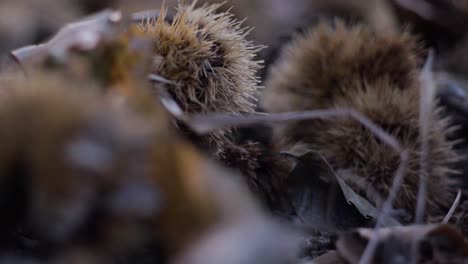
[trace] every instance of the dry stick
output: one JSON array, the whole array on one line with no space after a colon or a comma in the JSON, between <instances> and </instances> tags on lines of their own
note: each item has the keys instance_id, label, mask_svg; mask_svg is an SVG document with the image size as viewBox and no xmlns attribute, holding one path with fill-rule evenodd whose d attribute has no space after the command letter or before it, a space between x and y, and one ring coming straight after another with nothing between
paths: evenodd
<instances>
[{"instance_id":1,"label":"dry stick","mask_svg":"<svg viewBox=\"0 0 468 264\"><path fill-rule=\"evenodd\" d=\"M461 199L462 191L460 190L458 190L458 192L454 202L451 207L449 211L445 217L442 222L443 223L445 224L449 222L455 211L458 207L460 203Z\"/></svg>"},{"instance_id":2,"label":"dry stick","mask_svg":"<svg viewBox=\"0 0 468 264\"><path fill-rule=\"evenodd\" d=\"M299 112L269 113L256 113L240 115L236 115L223 113L197 114L188 115L183 113L178 103L169 95L165 89L158 89L160 100L168 112L175 118L185 123L195 132L202 134L207 134L215 130L231 127L242 127L260 124L282 123L287 122L300 121L314 119L327 119L339 117L351 117L360 123L372 132L381 140L392 148L398 153L402 153L403 150L400 144L396 139L374 123L364 115L352 109L344 108L303 111ZM156 82L162 82L158 75L148 75L149 79Z\"/></svg>"},{"instance_id":3,"label":"dry stick","mask_svg":"<svg viewBox=\"0 0 468 264\"><path fill-rule=\"evenodd\" d=\"M351 117L363 125L377 136L381 140L395 150L396 152L401 153L403 150L398 141L393 137L374 123L369 119L355 110L343 108L336 108L338 109L317 110L297 112L292 112L268 114L257 113L238 116L226 114L210 114L185 116L181 118L184 121L196 132L201 134L205 134L218 129L229 127L235 127L248 126L258 124L267 124L282 122L288 122L315 119L328 119L338 117Z\"/></svg>"},{"instance_id":4,"label":"dry stick","mask_svg":"<svg viewBox=\"0 0 468 264\"><path fill-rule=\"evenodd\" d=\"M424 216L426 204L427 188L428 159L429 145L429 131L432 121L433 104L435 92L435 86L432 73L432 67L434 59L433 51L431 50L429 54L420 78L421 80L420 103L419 128L421 144L420 161L419 186L415 216L415 224L422 224L424 221Z\"/></svg>"},{"instance_id":5,"label":"dry stick","mask_svg":"<svg viewBox=\"0 0 468 264\"><path fill-rule=\"evenodd\" d=\"M217 114L217 113L205 115L206 114L200 114L188 116L184 116L183 119L185 121L191 126L193 130L201 134L205 134L220 129L230 127L242 127L260 124L269 124L273 122L279 123L321 118L322 119L326 119L339 116L344 116L348 115L350 110L346 109L331 109L327 110L318 110L298 112L276 113L272 114L262 113L258 113L243 115Z\"/></svg>"},{"instance_id":6,"label":"dry stick","mask_svg":"<svg viewBox=\"0 0 468 264\"><path fill-rule=\"evenodd\" d=\"M392 209L392 206L398 192L403 182L404 177L405 173L408 163L408 152L409 151L405 150L400 153L400 164L395 174L394 178L389 194L382 207L382 211L378 219L376 224L375 229L381 228L384 218L385 219ZM378 244L379 236L375 230L358 264L365 264L369 263L373 257Z\"/></svg>"},{"instance_id":7,"label":"dry stick","mask_svg":"<svg viewBox=\"0 0 468 264\"><path fill-rule=\"evenodd\" d=\"M148 80L153 83L161 83L166 84L177 85L177 82L173 81L172 81L161 76L153 73L148 75Z\"/></svg>"}]
</instances>

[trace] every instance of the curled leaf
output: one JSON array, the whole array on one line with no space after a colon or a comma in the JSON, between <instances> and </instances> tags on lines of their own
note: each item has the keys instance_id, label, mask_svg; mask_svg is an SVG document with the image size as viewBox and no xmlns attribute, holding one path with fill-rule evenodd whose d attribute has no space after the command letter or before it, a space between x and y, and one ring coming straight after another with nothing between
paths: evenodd
<instances>
[{"instance_id":1,"label":"curled leaf","mask_svg":"<svg viewBox=\"0 0 468 264\"><path fill-rule=\"evenodd\" d=\"M380 213L378 209L362 196L358 194L348 185L346 183L340 175L340 174L344 172L339 172L336 176L337 181L344 195L349 203L354 205L363 216L367 218L372 217L373 219L377 219ZM381 226L388 227L397 226L401 226L401 223L389 216L385 216Z\"/></svg>"},{"instance_id":2,"label":"curled leaf","mask_svg":"<svg viewBox=\"0 0 468 264\"><path fill-rule=\"evenodd\" d=\"M358 210L360 214L367 218L377 219L380 215L380 211L366 199L357 193L348 185L344 179L344 174L349 174L349 171L341 170L336 172L331 165L320 152L312 150L305 150L299 145L298 147L293 149L294 153L286 153L289 155L298 157L299 159L303 159L310 155L318 155L335 177L346 200L349 204L353 204ZM389 216L385 216L381 225L385 227L397 226L401 226L401 223Z\"/></svg>"},{"instance_id":3,"label":"curled leaf","mask_svg":"<svg viewBox=\"0 0 468 264\"><path fill-rule=\"evenodd\" d=\"M83 50L90 50L94 48L105 39L112 35L115 31L122 19L122 14L118 11L106 10L83 19L77 22L71 23L62 28L52 39L47 42L42 44L29 46L18 49L11 52L11 56L15 59L17 63L26 69L31 65L36 65L43 62L50 56L59 60L63 60L67 57L69 52L74 49Z\"/></svg>"}]
</instances>

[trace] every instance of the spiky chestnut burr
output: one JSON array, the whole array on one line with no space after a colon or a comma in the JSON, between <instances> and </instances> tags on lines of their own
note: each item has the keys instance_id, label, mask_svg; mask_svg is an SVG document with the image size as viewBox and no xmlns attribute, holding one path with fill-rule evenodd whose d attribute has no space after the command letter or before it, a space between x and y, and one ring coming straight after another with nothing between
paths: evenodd
<instances>
[{"instance_id":1,"label":"spiky chestnut burr","mask_svg":"<svg viewBox=\"0 0 468 264\"><path fill-rule=\"evenodd\" d=\"M403 185L397 196L395 207L406 209L412 215L416 206L420 170L419 161L421 145L419 115L419 107L421 84L419 77L420 56L421 52L417 42L413 37L405 33L397 35L383 36L375 35L363 26L346 27L341 22L337 22L334 29L325 25L320 25L303 36L299 36L288 46L277 64L272 67L262 99L263 106L270 112L300 111L330 108L347 108L356 110L366 116L398 140L405 149L409 150L409 163ZM399 155L375 137L373 133L355 121L344 118L290 123L276 127L276 136L288 146L301 143L305 148L321 152L336 170L349 170L386 198L393 179L394 174L399 165ZM440 117L441 108L435 106L432 112L432 123L429 129L427 200L428 214L439 214L453 202L454 193L452 187L450 164L459 158L452 149L454 143L447 140L446 136L452 130L448 120ZM377 203L367 192L367 197Z\"/></svg>"},{"instance_id":2,"label":"spiky chestnut burr","mask_svg":"<svg viewBox=\"0 0 468 264\"><path fill-rule=\"evenodd\" d=\"M170 23L166 21L166 11L162 10L157 20L150 20L142 23L141 30L153 40L153 63L151 67L151 72L170 81L164 85L185 113L204 113L219 112L237 114L253 111L254 97L258 87L258 81L255 75L256 70L260 68L260 62L255 60L256 53L260 48L244 38L249 30L241 27L241 23L233 19L231 13L215 13L221 4L207 5L196 7L196 1L190 5L182 4L178 6L178 11ZM211 134L207 140L207 144L217 150L220 156L222 153L222 148L230 139L231 130L221 130Z\"/></svg>"},{"instance_id":3,"label":"spiky chestnut burr","mask_svg":"<svg viewBox=\"0 0 468 264\"><path fill-rule=\"evenodd\" d=\"M142 32L153 41L153 61L150 67L152 73L167 80L158 83L156 89L165 89L181 107L184 112L191 114L223 113L238 114L254 112L255 96L259 87L256 72L260 67L261 62L255 59L256 52L262 48L254 45L245 38L249 30L241 27L241 22L235 20L229 12L217 12L221 5L217 4L196 7L196 2L188 5L180 4L174 17L168 18L164 8L157 20L144 21L141 25ZM207 151L225 165L241 172L252 190L271 208L288 211L292 210L279 186L282 186L291 166L279 156L273 144L264 144L255 140L237 141L238 131L224 129L213 132L206 136L196 136L181 125L180 127L196 145Z\"/></svg>"},{"instance_id":4,"label":"spiky chestnut burr","mask_svg":"<svg viewBox=\"0 0 468 264\"><path fill-rule=\"evenodd\" d=\"M316 108L330 107L335 98L341 96L350 89L357 89L366 83L371 84L379 80L387 79L394 88L401 89L406 89L417 84L418 68L421 63L421 51L415 39L406 33L394 36L383 36L375 37L371 31L362 26L348 27L337 21L335 30L325 24L320 24L302 37L298 37L285 49L279 62L274 65L270 71L266 84L268 88L262 96L263 105L276 111L288 111L307 108L312 105Z\"/></svg>"}]
</instances>

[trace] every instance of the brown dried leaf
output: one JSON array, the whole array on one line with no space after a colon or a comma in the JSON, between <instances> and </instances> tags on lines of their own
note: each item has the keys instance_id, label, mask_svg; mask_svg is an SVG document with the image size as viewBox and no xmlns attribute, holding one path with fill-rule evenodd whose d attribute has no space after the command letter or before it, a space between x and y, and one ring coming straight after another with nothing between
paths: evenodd
<instances>
[{"instance_id":1,"label":"brown dried leaf","mask_svg":"<svg viewBox=\"0 0 468 264\"><path fill-rule=\"evenodd\" d=\"M377 219L380 214L380 210L373 205L366 199L357 193L346 183L344 179L343 174L348 174L349 172L343 170L336 172L327 160L323 156L320 152L308 149L304 149L302 145L297 145L293 150L293 152L283 152L289 155L297 158L300 160L306 160L309 155L317 156L318 155L322 161L323 161L334 176L348 204L352 204L356 207L360 214L366 218L370 218ZM382 221L382 226L386 227L397 226L402 226L398 221L391 217L386 215Z\"/></svg>"},{"instance_id":2,"label":"brown dried leaf","mask_svg":"<svg viewBox=\"0 0 468 264\"><path fill-rule=\"evenodd\" d=\"M42 63L50 56L61 61L65 60L68 56L70 51L75 49L80 50L90 50L95 48L99 43L113 35L122 19L122 14L117 11L107 10L85 18L77 22L71 23L63 27L52 39L47 42L42 44L24 47L10 52L14 58L26 71L28 67Z\"/></svg>"},{"instance_id":3,"label":"brown dried leaf","mask_svg":"<svg viewBox=\"0 0 468 264\"><path fill-rule=\"evenodd\" d=\"M360 195L355 192L343 179L340 175L343 172L338 172L336 178L341 189L348 202L354 205L363 216L367 218L371 217L376 220L380 215L380 211L366 199ZM401 226L401 223L389 216L385 215L382 221L382 226L385 227L397 226Z\"/></svg>"}]
</instances>

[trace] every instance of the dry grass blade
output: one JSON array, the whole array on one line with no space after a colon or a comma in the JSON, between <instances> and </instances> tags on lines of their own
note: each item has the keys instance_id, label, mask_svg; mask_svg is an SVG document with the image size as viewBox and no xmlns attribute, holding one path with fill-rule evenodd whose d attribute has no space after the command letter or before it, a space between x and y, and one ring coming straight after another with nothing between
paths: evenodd
<instances>
[{"instance_id":1,"label":"dry grass blade","mask_svg":"<svg viewBox=\"0 0 468 264\"><path fill-rule=\"evenodd\" d=\"M340 116L345 116L348 112L344 109L335 109L331 110L321 110L298 112L293 112L273 114L263 113L258 113L246 115L235 115L220 113L222 114L197 115L193 115L187 118L190 126L196 131L201 134L205 134L211 131L227 127L245 127L257 124L265 124L280 122L296 121L299 120L320 118L325 119Z\"/></svg>"},{"instance_id":2,"label":"dry grass blade","mask_svg":"<svg viewBox=\"0 0 468 264\"><path fill-rule=\"evenodd\" d=\"M460 203L461 199L462 191L460 190L458 190L458 192L454 202L451 207L449 211L443 220L442 223L444 223L444 224L449 222L454 213L458 207Z\"/></svg>"},{"instance_id":3,"label":"dry grass blade","mask_svg":"<svg viewBox=\"0 0 468 264\"><path fill-rule=\"evenodd\" d=\"M432 72L432 68L434 59L434 51L430 51L421 76L421 89L419 125L421 144L419 186L415 216L415 223L419 224L423 223L426 203L427 187L428 161L429 151L429 133L432 122L432 115L435 92L435 84Z\"/></svg>"},{"instance_id":4,"label":"dry grass blade","mask_svg":"<svg viewBox=\"0 0 468 264\"><path fill-rule=\"evenodd\" d=\"M154 82L158 83L167 84L177 85L177 83L173 81L167 79L159 75L155 74L150 74L149 76L148 74L148 79L150 82Z\"/></svg>"},{"instance_id":5,"label":"dry grass blade","mask_svg":"<svg viewBox=\"0 0 468 264\"><path fill-rule=\"evenodd\" d=\"M195 131L201 134L205 134L215 130L227 127L241 127L250 126L256 124L267 124L283 122L289 122L314 119L327 119L339 117L350 117L354 119L371 131L381 140L399 153L403 153L403 149L398 141L393 137L375 124L369 119L355 110L343 108L339 108L335 109L316 110L308 111L294 112L276 113L272 114L260 113L250 114L238 116L227 114L190 115L184 118L190 127Z\"/></svg>"},{"instance_id":6,"label":"dry grass blade","mask_svg":"<svg viewBox=\"0 0 468 264\"><path fill-rule=\"evenodd\" d=\"M388 196L382 207L382 211L376 223L375 230L381 227L384 220L391 210L393 203L400 188L403 182L405 171L407 167L408 163L408 152L405 150L400 153L400 164L397 170ZM358 264L365 264L369 263L373 257L378 244L379 238L377 232L374 231L372 237L367 245L361 258Z\"/></svg>"}]
</instances>

